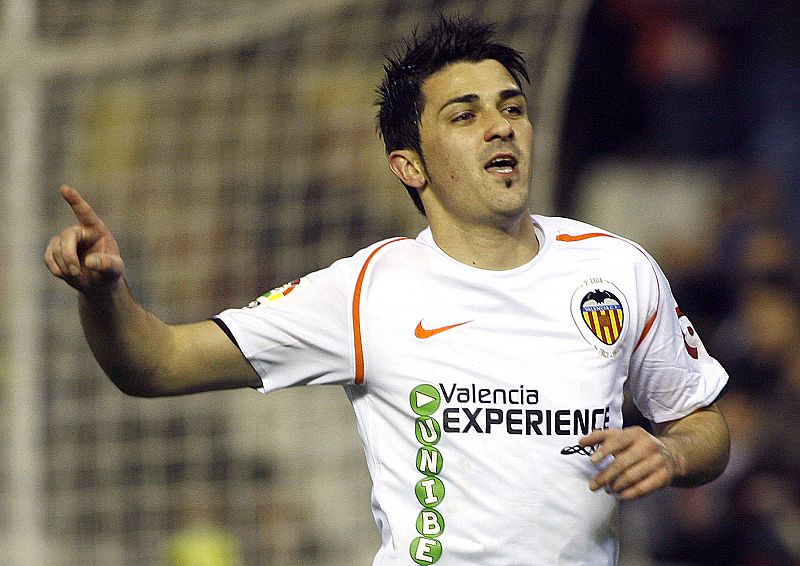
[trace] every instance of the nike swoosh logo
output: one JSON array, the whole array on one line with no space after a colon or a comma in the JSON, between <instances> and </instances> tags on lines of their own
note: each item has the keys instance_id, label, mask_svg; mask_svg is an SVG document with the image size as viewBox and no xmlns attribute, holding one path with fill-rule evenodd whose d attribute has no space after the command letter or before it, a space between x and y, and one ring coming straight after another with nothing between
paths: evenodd
<instances>
[{"instance_id":1,"label":"nike swoosh logo","mask_svg":"<svg viewBox=\"0 0 800 566\"><path fill-rule=\"evenodd\" d=\"M473 321L467 321L454 324L431 329L425 329L422 325L422 319L416 327L414 333L417 338L422 339L426 339L440 333L457 327L468 323Z\"/></svg>"}]
</instances>

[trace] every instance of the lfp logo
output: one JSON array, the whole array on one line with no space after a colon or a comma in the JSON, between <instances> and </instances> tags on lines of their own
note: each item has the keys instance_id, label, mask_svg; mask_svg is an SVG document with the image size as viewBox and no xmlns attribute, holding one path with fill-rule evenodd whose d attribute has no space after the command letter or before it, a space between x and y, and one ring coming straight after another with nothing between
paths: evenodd
<instances>
[{"instance_id":1,"label":"lfp logo","mask_svg":"<svg viewBox=\"0 0 800 566\"><path fill-rule=\"evenodd\" d=\"M445 497L445 487L439 476L443 466L443 459L441 453L435 446L441 438L441 425L432 415L439 409L441 398L438 389L431 384L422 384L413 389L409 397L411 409L417 416L415 423L415 435L420 445L416 458L416 467L423 476L416 484L414 490L416 498L423 507L418 516L416 523L416 529L420 536L413 540L410 547L411 558L419 565L428 565L437 562L442 554L442 546L438 538L443 532L445 527L444 517L435 509Z\"/></svg>"}]
</instances>

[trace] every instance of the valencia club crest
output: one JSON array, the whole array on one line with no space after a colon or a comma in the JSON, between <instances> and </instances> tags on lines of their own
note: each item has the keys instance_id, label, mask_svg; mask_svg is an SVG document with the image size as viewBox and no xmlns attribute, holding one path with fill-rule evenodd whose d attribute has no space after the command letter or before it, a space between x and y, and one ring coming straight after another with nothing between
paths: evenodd
<instances>
[{"instance_id":1,"label":"valencia club crest","mask_svg":"<svg viewBox=\"0 0 800 566\"><path fill-rule=\"evenodd\" d=\"M573 318L580 332L587 341L607 356L614 355L614 347L626 330L626 319L628 307L624 296L616 286L601 278L595 277L586 281L574 293L571 307Z\"/></svg>"},{"instance_id":2,"label":"valencia club crest","mask_svg":"<svg viewBox=\"0 0 800 566\"><path fill-rule=\"evenodd\" d=\"M607 345L613 345L619 337L624 324L624 311L618 298L610 291L597 289L588 293L582 298L580 307L583 320L597 338Z\"/></svg>"}]
</instances>

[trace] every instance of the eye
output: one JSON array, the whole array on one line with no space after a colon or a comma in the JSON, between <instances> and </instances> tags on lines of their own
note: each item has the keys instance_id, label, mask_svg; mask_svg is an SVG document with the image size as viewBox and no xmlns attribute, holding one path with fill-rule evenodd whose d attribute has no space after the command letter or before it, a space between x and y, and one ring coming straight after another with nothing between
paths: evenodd
<instances>
[{"instance_id":1,"label":"eye","mask_svg":"<svg viewBox=\"0 0 800 566\"><path fill-rule=\"evenodd\" d=\"M474 113L469 111L465 111L459 113L453 117L452 122L465 122L470 120L474 117Z\"/></svg>"},{"instance_id":2,"label":"eye","mask_svg":"<svg viewBox=\"0 0 800 566\"><path fill-rule=\"evenodd\" d=\"M512 116L523 116L524 112L523 108L519 105L513 104L515 105L510 105L504 108L503 112Z\"/></svg>"}]
</instances>

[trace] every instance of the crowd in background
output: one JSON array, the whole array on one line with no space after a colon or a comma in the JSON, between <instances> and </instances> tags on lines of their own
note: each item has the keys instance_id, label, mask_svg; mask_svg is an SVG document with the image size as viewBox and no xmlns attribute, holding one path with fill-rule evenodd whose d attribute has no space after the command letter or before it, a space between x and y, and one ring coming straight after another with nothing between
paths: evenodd
<instances>
[{"instance_id":1,"label":"crowd in background","mask_svg":"<svg viewBox=\"0 0 800 566\"><path fill-rule=\"evenodd\" d=\"M719 403L726 416L732 435L731 462L723 477L703 489L671 490L623 508L623 544L625 561L662 566L788 566L800 564L800 322L798 238L800 234L800 22L800 7L795 0L738 1L668 0L606 0L594 4L587 21L564 128L559 208L568 215L582 197L581 174L593 162L608 156L703 165L716 172L719 183L706 217L705 241L679 242L659 260L670 278L676 298L701 335L708 350L724 364L731 381ZM669 195L664 195L663 207L671 206ZM629 423L640 417L631 409Z\"/></svg>"}]
</instances>

